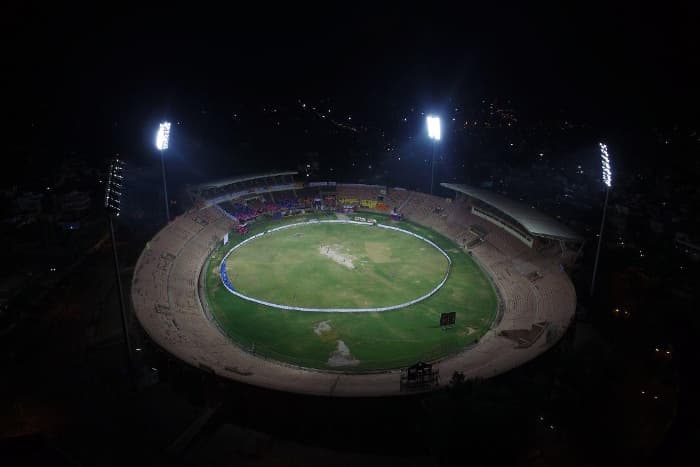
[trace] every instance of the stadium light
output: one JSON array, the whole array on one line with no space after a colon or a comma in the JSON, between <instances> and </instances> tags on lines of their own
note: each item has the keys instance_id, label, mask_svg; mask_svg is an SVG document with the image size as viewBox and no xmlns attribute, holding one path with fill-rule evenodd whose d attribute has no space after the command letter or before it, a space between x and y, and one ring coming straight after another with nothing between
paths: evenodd
<instances>
[{"instance_id":1,"label":"stadium light","mask_svg":"<svg viewBox=\"0 0 700 467\"><path fill-rule=\"evenodd\" d=\"M428 135L430 139L438 141L441 139L441 129L440 118L436 116L429 115L427 118Z\"/></svg>"},{"instance_id":2,"label":"stadium light","mask_svg":"<svg viewBox=\"0 0 700 467\"><path fill-rule=\"evenodd\" d=\"M156 146L159 151L163 151L168 149L171 123L166 121L161 123L160 124L156 137Z\"/></svg>"},{"instance_id":3,"label":"stadium light","mask_svg":"<svg viewBox=\"0 0 700 467\"><path fill-rule=\"evenodd\" d=\"M599 143L601 159L602 179L603 182L606 187L606 191L602 217L600 230L598 238L598 242L594 264L590 290L590 295L593 296L594 292L596 278L600 252L602 243L602 238L606 216L609 194L612 184L612 170L607 145L603 143Z\"/></svg>"},{"instance_id":4,"label":"stadium light","mask_svg":"<svg viewBox=\"0 0 700 467\"><path fill-rule=\"evenodd\" d=\"M164 196L166 219L166 224L170 221L169 209L169 203L167 189L167 184L165 167L164 156L164 151L168 149L170 133L171 123L167 121L160 123L156 136L156 148L160 151Z\"/></svg>"},{"instance_id":5,"label":"stadium light","mask_svg":"<svg viewBox=\"0 0 700 467\"><path fill-rule=\"evenodd\" d=\"M121 198L123 190L123 168L124 162L117 158L114 158L110 163L108 173L107 182L105 188L104 206L107 210L109 214L119 216L121 208Z\"/></svg>"},{"instance_id":6,"label":"stadium light","mask_svg":"<svg viewBox=\"0 0 700 467\"><path fill-rule=\"evenodd\" d=\"M430 194L433 195L434 177L435 155L436 151L437 143L441 138L441 129L440 118L432 115L428 115L426 121L427 121L428 135L431 140L433 140L433 150L431 162L431 173Z\"/></svg>"},{"instance_id":7,"label":"stadium light","mask_svg":"<svg viewBox=\"0 0 700 467\"><path fill-rule=\"evenodd\" d=\"M599 143L601 154L602 178L604 183L608 189L612 187L612 178L611 165L608 152L607 145Z\"/></svg>"}]
</instances>

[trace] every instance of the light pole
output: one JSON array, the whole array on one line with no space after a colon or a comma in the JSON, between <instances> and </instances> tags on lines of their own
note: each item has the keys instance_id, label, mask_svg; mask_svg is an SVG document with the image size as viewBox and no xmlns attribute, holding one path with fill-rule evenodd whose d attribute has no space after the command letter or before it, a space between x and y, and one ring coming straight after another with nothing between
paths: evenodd
<instances>
[{"instance_id":1,"label":"light pole","mask_svg":"<svg viewBox=\"0 0 700 467\"><path fill-rule=\"evenodd\" d=\"M105 191L105 198L104 203L108 216L115 274L117 283L118 301L120 310L122 327L125 341L125 345L127 364L127 369L132 386L134 384L134 370L131 355L131 347L126 310L124 304L123 291L114 230L114 217L118 217L120 213L121 198L123 191L123 170L124 162L118 158L114 158L110 163Z\"/></svg>"},{"instance_id":2,"label":"light pole","mask_svg":"<svg viewBox=\"0 0 700 467\"><path fill-rule=\"evenodd\" d=\"M433 140L433 149L431 163L431 175L430 194L433 195L434 177L434 170L436 149L438 141L441 139L441 133L440 118L436 116L429 115L427 118L428 135L431 140Z\"/></svg>"},{"instance_id":3,"label":"light pole","mask_svg":"<svg viewBox=\"0 0 700 467\"><path fill-rule=\"evenodd\" d=\"M607 147L604 143L599 143L601 158L602 178L606 188L605 198L601 223L594 265L590 291L590 296L593 296L598 265L599 258L602 242L602 238L606 216L607 206L609 197L609 193L612 185L612 176L611 165Z\"/></svg>"},{"instance_id":4,"label":"light pole","mask_svg":"<svg viewBox=\"0 0 700 467\"><path fill-rule=\"evenodd\" d=\"M170 221L169 204L167 190L167 186L164 156L164 151L168 149L171 123L166 121L160 124L156 137L156 146L160 153L164 195L166 219L166 224Z\"/></svg>"}]
</instances>

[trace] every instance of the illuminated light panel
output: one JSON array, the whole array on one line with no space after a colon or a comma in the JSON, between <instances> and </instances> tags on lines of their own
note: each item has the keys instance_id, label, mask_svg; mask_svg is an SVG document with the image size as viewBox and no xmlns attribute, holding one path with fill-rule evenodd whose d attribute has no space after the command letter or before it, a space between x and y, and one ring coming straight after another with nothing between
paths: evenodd
<instances>
[{"instance_id":1,"label":"illuminated light panel","mask_svg":"<svg viewBox=\"0 0 700 467\"><path fill-rule=\"evenodd\" d=\"M612 178L611 165L607 147L604 143L599 143L601 154L601 158L602 176L604 184L610 189L612 185Z\"/></svg>"},{"instance_id":2,"label":"illuminated light panel","mask_svg":"<svg viewBox=\"0 0 700 467\"><path fill-rule=\"evenodd\" d=\"M108 171L107 183L105 189L105 193L104 206L113 213L119 216L121 200L123 186L120 182L124 178L122 174L124 163L118 159L114 159L110 164Z\"/></svg>"},{"instance_id":3,"label":"illuminated light panel","mask_svg":"<svg viewBox=\"0 0 700 467\"><path fill-rule=\"evenodd\" d=\"M440 118L438 117L429 115L427 118L428 134L429 138L438 141L441 139L441 131Z\"/></svg>"},{"instance_id":4,"label":"illuminated light panel","mask_svg":"<svg viewBox=\"0 0 700 467\"><path fill-rule=\"evenodd\" d=\"M156 146L158 150L162 151L168 149L171 124L170 122L164 122L160 124L159 129L157 133L156 140Z\"/></svg>"}]
</instances>

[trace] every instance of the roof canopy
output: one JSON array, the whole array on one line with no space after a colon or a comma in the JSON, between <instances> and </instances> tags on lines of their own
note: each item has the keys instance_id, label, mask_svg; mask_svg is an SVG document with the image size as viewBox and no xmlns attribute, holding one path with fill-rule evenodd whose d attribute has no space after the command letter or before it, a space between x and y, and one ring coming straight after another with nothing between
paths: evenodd
<instances>
[{"instance_id":1,"label":"roof canopy","mask_svg":"<svg viewBox=\"0 0 700 467\"><path fill-rule=\"evenodd\" d=\"M491 191L461 184L441 183L441 186L469 196L493 207L502 212L522 225L522 227L534 236L573 241L581 241L584 239L568 227L559 222L553 218L538 211L522 203L510 199Z\"/></svg>"},{"instance_id":2,"label":"roof canopy","mask_svg":"<svg viewBox=\"0 0 700 467\"><path fill-rule=\"evenodd\" d=\"M209 182L192 187L199 192L222 187L233 184L259 179L281 176L290 176L297 175L298 172L294 171L285 171L283 172L276 172L264 174L250 175Z\"/></svg>"}]
</instances>

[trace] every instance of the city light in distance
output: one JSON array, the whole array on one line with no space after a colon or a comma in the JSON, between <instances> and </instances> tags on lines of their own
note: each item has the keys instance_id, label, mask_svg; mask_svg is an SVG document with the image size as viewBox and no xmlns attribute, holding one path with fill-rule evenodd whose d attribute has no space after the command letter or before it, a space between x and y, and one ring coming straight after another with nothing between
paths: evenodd
<instances>
[{"instance_id":1,"label":"city light in distance","mask_svg":"<svg viewBox=\"0 0 700 467\"><path fill-rule=\"evenodd\" d=\"M438 141L441 139L441 133L440 118L436 116L429 115L427 118L428 134L429 138Z\"/></svg>"},{"instance_id":2,"label":"city light in distance","mask_svg":"<svg viewBox=\"0 0 700 467\"><path fill-rule=\"evenodd\" d=\"M612 182L612 178L611 165L608 152L607 145L599 143L601 154L602 177L605 185L609 188L611 188Z\"/></svg>"},{"instance_id":3,"label":"city light in distance","mask_svg":"<svg viewBox=\"0 0 700 467\"><path fill-rule=\"evenodd\" d=\"M168 149L169 142L169 138L171 123L166 121L161 123L158 130L156 137L156 146L158 150L163 151Z\"/></svg>"}]
</instances>

